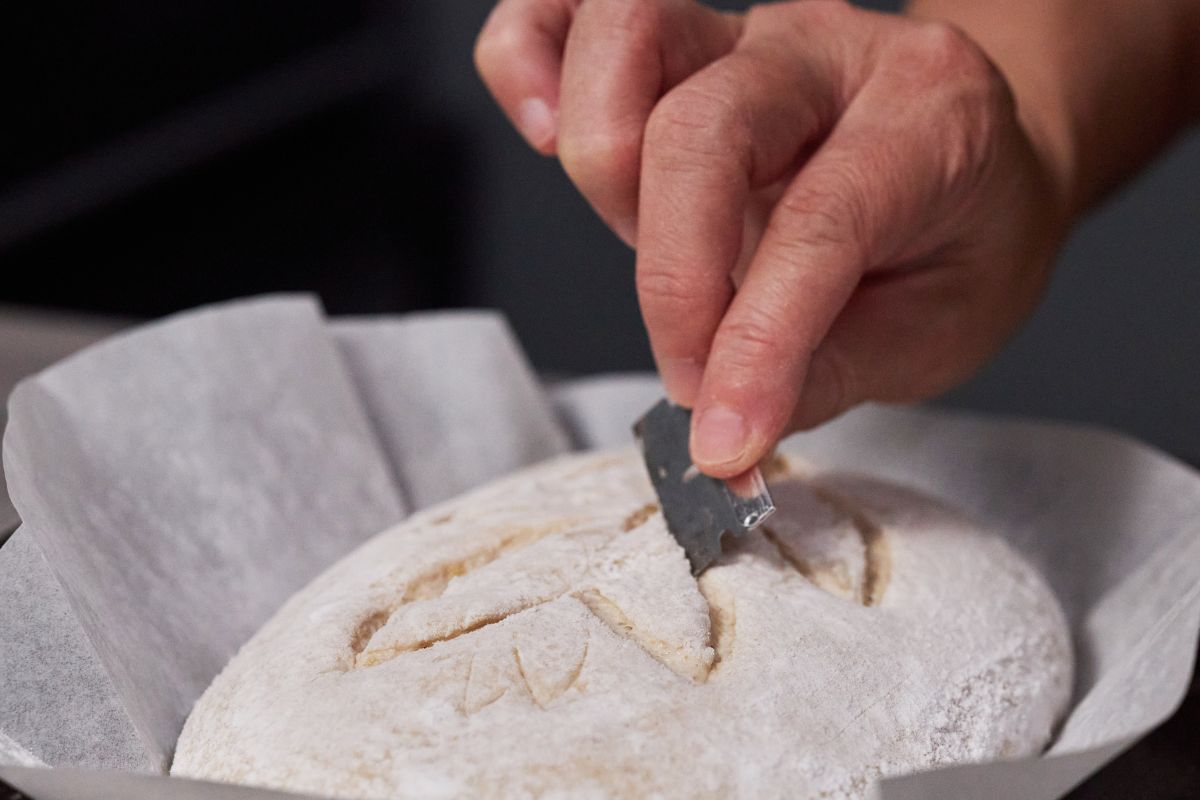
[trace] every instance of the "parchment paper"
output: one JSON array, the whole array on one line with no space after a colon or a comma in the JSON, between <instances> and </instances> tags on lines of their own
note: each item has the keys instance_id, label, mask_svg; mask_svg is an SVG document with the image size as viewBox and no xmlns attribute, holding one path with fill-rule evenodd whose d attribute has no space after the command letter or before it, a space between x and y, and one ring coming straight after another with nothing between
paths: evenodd
<instances>
[{"instance_id":1,"label":"parchment paper","mask_svg":"<svg viewBox=\"0 0 1200 800\"><path fill-rule=\"evenodd\" d=\"M401 518L404 508L318 309L309 299L266 299L252 305L208 309L111 339L67 360L20 386L11 398L3 452L10 493L25 525L14 537L33 533L146 752L145 766L165 770L182 723L194 701L236 649L295 589L371 533ZM92 758L105 762L103 739L87 748Z\"/></svg>"},{"instance_id":2,"label":"parchment paper","mask_svg":"<svg viewBox=\"0 0 1200 800\"><path fill-rule=\"evenodd\" d=\"M887 800L943 797L1058 798L1164 719L1179 705L1188 688L1200 628L1200 475L1187 466L1129 438L1088 428L928 410L866 407L821 428L786 440L780 450L828 469L867 473L915 487L960 506L1003 535L1043 571L1058 595L1073 629L1077 671L1074 707L1046 757L1007 764L956 768L884 782L878 796ZM581 447L609 446L626 441L608 408L623 414L662 395L660 383L649 377L623 376L610 379L592 379L555 388L555 399Z\"/></svg>"},{"instance_id":3,"label":"parchment paper","mask_svg":"<svg viewBox=\"0 0 1200 800\"><path fill-rule=\"evenodd\" d=\"M0 475L0 547L4 544L8 537L20 525L20 520L8 497L6 483L1 472ZM5 423L5 415L0 412L0 424Z\"/></svg>"},{"instance_id":4,"label":"parchment paper","mask_svg":"<svg viewBox=\"0 0 1200 800\"><path fill-rule=\"evenodd\" d=\"M502 322L490 315L435 315L326 324L309 300L273 297L183 315L85 351L24 384L13 397L4 454L13 500L26 523L0 552L0 737L0 762L162 770L189 707L230 655L289 594L351 547L413 509L563 448L630 443L629 425L661 392L652 377L626 376L566 383L541 392ZM1046 572L1072 622L1080 672L1074 707L1047 756L1026 761L962 767L886 781L876 792L884 800L921 797L1048 798L1059 796L1172 712L1185 692L1200 625L1200 477L1184 465L1121 436L1079 428L927 411L868 408L786 443L785 449L825 468L869 472L942 496L1000 530ZM77 797L80 785L135 800L162 796L162 782L134 781L125 773L0 768L0 776L46 800ZM234 798L279 797L250 789L187 784L188 796Z\"/></svg>"},{"instance_id":5,"label":"parchment paper","mask_svg":"<svg viewBox=\"0 0 1200 800\"><path fill-rule=\"evenodd\" d=\"M454 496L493 477L568 450L568 441L503 316L491 311L458 311L397 317L370 317L334 322L331 328L389 459L395 477L414 507L419 508Z\"/></svg>"}]
</instances>

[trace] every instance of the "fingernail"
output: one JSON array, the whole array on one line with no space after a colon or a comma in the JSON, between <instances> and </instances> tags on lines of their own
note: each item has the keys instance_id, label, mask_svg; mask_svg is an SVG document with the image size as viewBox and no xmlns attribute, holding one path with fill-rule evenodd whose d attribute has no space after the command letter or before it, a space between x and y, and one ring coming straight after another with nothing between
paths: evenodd
<instances>
[{"instance_id":1,"label":"fingernail","mask_svg":"<svg viewBox=\"0 0 1200 800\"><path fill-rule=\"evenodd\" d=\"M703 365L695 359L685 358L661 358L659 362L659 371L667 394L673 402L688 408L692 407L703 377Z\"/></svg>"},{"instance_id":2,"label":"fingernail","mask_svg":"<svg viewBox=\"0 0 1200 800\"><path fill-rule=\"evenodd\" d=\"M517 121L518 126L522 133L529 142L536 147L542 146L554 138L556 125L553 113L547 103L540 98L530 98L521 102L518 108Z\"/></svg>"},{"instance_id":3,"label":"fingernail","mask_svg":"<svg viewBox=\"0 0 1200 800\"><path fill-rule=\"evenodd\" d=\"M696 425L692 440L692 455L694 461L705 464L717 465L735 461L744 453L747 445L747 426L743 416L726 407L718 405L710 408L702 413Z\"/></svg>"}]
</instances>

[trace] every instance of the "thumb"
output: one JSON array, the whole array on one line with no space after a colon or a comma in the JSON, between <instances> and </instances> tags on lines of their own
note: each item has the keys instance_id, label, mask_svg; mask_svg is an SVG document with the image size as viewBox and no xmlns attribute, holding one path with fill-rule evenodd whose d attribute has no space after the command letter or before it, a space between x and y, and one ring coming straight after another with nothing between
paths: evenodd
<instances>
[{"instance_id":1,"label":"thumb","mask_svg":"<svg viewBox=\"0 0 1200 800\"><path fill-rule=\"evenodd\" d=\"M788 432L812 428L865 401L912 402L934 397L962 382L1003 345L1010 334L1035 305L1047 274L1040 259L1030 257L1019 270L997 269L995 259L964 262L944 258L932 265L916 269L873 274L864 279L813 355L795 411L787 427Z\"/></svg>"}]
</instances>

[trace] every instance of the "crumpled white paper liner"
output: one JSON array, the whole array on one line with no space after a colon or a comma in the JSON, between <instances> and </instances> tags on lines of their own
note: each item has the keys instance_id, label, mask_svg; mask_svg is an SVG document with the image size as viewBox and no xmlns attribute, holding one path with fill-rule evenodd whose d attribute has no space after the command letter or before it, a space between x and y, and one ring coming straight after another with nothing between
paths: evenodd
<instances>
[{"instance_id":1,"label":"crumpled white paper liner","mask_svg":"<svg viewBox=\"0 0 1200 800\"><path fill-rule=\"evenodd\" d=\"M501 317L483 311L328 321L308 297L271 297L201 309L150 325L87 349L22 384L12 397L3 454L11 494L25 524L0 551L0 764L47 764L59 769L0 768L0 776L46 800L79 798L100 789L133 800L161 796L166 784L177 797L264 799L281 795L243 787L135 777L129 771L162 772L191 705L230 656L285 599L336 558L411 511L566 449L630 443L630 424L662 394L655 378L634 374L540 386ZM1200 626L1200 476L1186 466L1124 437L1088 429L929 411L866 408L786 443L784 449L828 469L869 472L945 498L999 530L1046 573L1073 626L1079 669L1075 706L1046 757L1016 762L966 766L884 781L877 797L1058 797L1171 713L1186 691ZM70 767L100 767L111 771L82 773Z\"/></svg>"}]
</instances>

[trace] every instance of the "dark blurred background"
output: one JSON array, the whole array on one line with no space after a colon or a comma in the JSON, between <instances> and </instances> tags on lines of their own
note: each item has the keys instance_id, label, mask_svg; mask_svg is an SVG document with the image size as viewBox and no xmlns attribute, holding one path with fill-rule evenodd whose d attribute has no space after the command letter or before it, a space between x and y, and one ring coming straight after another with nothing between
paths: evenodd
<instances>
[{"instance_id":1,"label":"dark blurred background","mask_svg":"<svg viewBox=\"0 0 1200 800\"><path fill-rule=\"evenodd\" d=\"M632 289L633 255L597 221L555 164L528 151L494 106L471 68L471 43L492 3L379 0L315 3L213 0L131 1L120 3L9 3L0 14L0 79L5 99L0 135L0 303L74 309L132 318L151 317L213 300L271 290L304 289L319 292L331 312L366 312L467 305L498 307L507 313L538 368L576 373L649 367L650 361ZM1194 362L1200 346L1200 138L1183 143L1081 229L1065 254L1050 294L1036 318L989 369L944 402L969 407L1097 422L1126 430L1193 461L1200 460L1200 425L1193 419L1200 378Z\"/></svg>"},{"instance_id":2,"label":"dark blurred background","mask_svg":"<svg viewBox=\"0 0 1200 800\"><path fill-rule=\"evenodd\" d=\"M394 311L443 306L484 306L504 309L537 367L559 374L651 367L633 292L633 255L597 221L554 163L529 151L493 105L471 67L472 42L491 5L487 0L348 0L338 3L267 2L263 0L127 0L121 3L9 3L0 12L0 74L4 114L0 129L0 386L113 326L239 295L281 290L315 290L333 313ZM1200 386L1200 137L1192 135L1083 226L1067 248L1049 295L1032 322L978 378L940 402L956 406L1099 423L1131 433L1194 463L1200 462L1200 425L1194 417ZM1200 795L1200 775L1181 766L1200 716L1194 691L1188 717L1174 719L1185 738L1157 736L1076 796L1177 797ZM1163 793L1146 786L1145 774L1158 774Z\"/></svg>"},{"instance_id":3,"label":"dark blurred background","mask_svg":"<svg viewBox=\"0 0 1200 800\"><path fill-rule=\"evenodd\" d=\"M650 361L632 287L632 254L595 219L556 164L527 150L488 97L472 68L472 43L491 1L376 0L315 4L253 0L129 0L120 4L8 4L0 14L0 70L6 116L0 130L0 302L145 318L228 297L284 289L317 290L331 312L377 312L441 306L488 306L505 309L538 368L573 373L649 367ZM1200 424L1192 420L1200 373L1193 363L1200 344L1200 139L1186 141L1081 229L1065 253L1048 298L1033 322L980 377L942 401L967 407L1098 422L1126 430L1193 461L1200 459Z\"/></svg>"}]
</instances>

